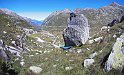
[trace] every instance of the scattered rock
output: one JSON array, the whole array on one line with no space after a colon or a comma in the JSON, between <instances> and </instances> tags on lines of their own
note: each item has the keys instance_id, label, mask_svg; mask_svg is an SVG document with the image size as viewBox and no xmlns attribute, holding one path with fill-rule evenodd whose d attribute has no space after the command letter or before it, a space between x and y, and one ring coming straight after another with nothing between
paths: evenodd
<instances>
[{"instance_id":1,"label":"scattered rock","mask_svg":"<svg viewBox=\"0 0 124 75\"><path fill-rule=\"evenodd\" d=\"M23 28L23 32L24 30L25 34L29 35L30 34L32 34L36 32L32 29Z\"/></svg>"},{"instance_id":2,"label":"scattered rock","mask_svg":"<svg viewBox=\"0 0 124 75\"><path fill-rule=\"evenodd\" d=\"M65 67L65 70L68 71L73 69L73 67Z\"/></svg>"},{"instance_id":3,"label":"scattered rock","mask_svg":"<svg viewBox=\"0 0 124 75\"><path fill-rule=\"evenodd\" d=\"M88 44L93 44L94 42L94 40L90 40L89 39Z\"/></svg>"},{"instance_id":4,"label":"scattered rock","mask_svg":"<svg viewBox=\"0 0 124 75\"><path fill-rule=\"evenodd\" d=\"M24 66L25 62L20 62L20 65L23 66Z\"/></svg>"},{"instance_id":5,"label":"scattered rock","mask_svg":"<svg viewBox=\"0 0 124 75\"><path fill-rule=\"evenodd\" d=\"M113 37L114 38L116 38L118 36L114 34Z\"/></svg>"},{"instance_id":6,"label":"scattered rock","mask_svg":"<svg viewBox=\"0 0 124 75\"><path fill-rule=\"evenodd\" d=\"M87 50L90 50L88 47Z\"/></svg>"},{"instance_id":7,"label":"scattered rock","mask_svg":"<svg viewBox=\"0 0 124 75\"><path fill-rule=\"evenodd\" d=\"M16 46L16 42L14 41L13 41L10 43L14 46Z\"/></svg>"},{"instance_id":8,"label":"scattered rock","mask_svg":"<svg viewBox=\"0 0 124 75\"><path fill-rule=\"evenodd\" d=\"M38 37L36 37L38 42L42 42L40 43L46 42L42 40Z\"/></svg>"},{"instance_id":9,"label":"scattered rock","mask_svg":"<svg viewBox=\"0 0 124 75\"><path fill-rule=\"evenodd\" d=\"M11 46L8 46L7 49L10 53L11 51L11 54L15 55L19 57L20 57L20 55L22 51L22 50L16 48Z\"/></svg>"},{"instance_id":10,"label":"scattered rock","mask_svg":"<svg viewBox=\"0 0 124 75\"><path fill-rule=\"evenodd\" d=\"M83 51L81 49L77 49L77 53L81 53Z\"/></svg>"},{"instance_id":11,"label":"scattered rock","mask_svg":"<svg viewBox=\"0 0 124 75\"><path fill-rule=\"evenodd\" d=\"M33 72L35 74L40 74L42 70L42 68L34 66L30 66L29 70Z\"/></svg>"},{"instance_id":12,"label":"scattered rock","mask_svg":"<svg viewBox=\"0 0 124 75\"><path fill-rule=\"evenodd\" d=\"M101 29L101 31L105 30L109 27L106 26L103 26Z\"/></svg>"},{"instance_id":13,"label":"scattered rock","mask_svg":"<svg viewBox=\"0 0 124 75\"><path fill-rule=\"evenodd\" d=\"M84 62L84 67L86 67L87 68L95 62L94 59L85 59Z\"/></svg>"},{"instance_id":14,"label":"scattered rock","mask_svg":"<svg viewBox=\"0 0 124 75\"><path fill-rule=\"evenodd\" d=\"M60 46L53 44L52 45L56 48L60 48Z\"/></svg>"},{"instance_id":15,"label":"scattered rock","mask_svg":"<svg viewBox=\"0 0 124 75\"><path fill-rule=\"evenodd\" d=\"M35 55L29 55L29 57L33 57Z\"/></svg>"},{"instance_id":16,"label":"scattered rock","mask_svg":"<svg viewBox=\"0 0 124 75\"><path fill-rule=\"evenodd\" d=\"M2 32L5 34L8 32L4 31Z\"/></svg>"},{"instance_id":17,"label":"scattered rock","mask_svg":"<svg viewBox=\"0 0 124 75\"><path fill-rule=\"evenodd\" d=\"M92 59L93 58L98 54L96 52L92 54L88 57Z\"/></svg>"},{"instance_id":18,"label":"scattered rock","mask_svg":"<svg viewBox=\"0 0 124 75\"><path fill-rule=\"evenodd\" d=\"M40 53L35 53L37 55Z\"/></svg>"},{"instance_id":19,"label":"scattered rock","mask_svg":"<svg viewBox=\"0 0 124 75\"><path fill-rule=\"evenodd\" d=\"M53 67L56 67L58 65L53 65Z\"/></svg>"},{"instance_id":20,"label":"scattered rock","mask_svg":"<svg viewBox=\"0 0 124 75\"><path fill-rule=\"evenodd\" d=\"M99 41L103 40L103 37L99 37L94 39L95 42L99 42Z\"/></svg>"}]
</instances>

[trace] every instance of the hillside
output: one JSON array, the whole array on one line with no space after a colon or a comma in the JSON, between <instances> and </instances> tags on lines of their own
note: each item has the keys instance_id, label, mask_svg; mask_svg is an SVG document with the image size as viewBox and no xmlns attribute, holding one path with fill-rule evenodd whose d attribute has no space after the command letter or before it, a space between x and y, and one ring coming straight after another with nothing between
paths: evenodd
<instances>
[{"instance_id":1,"label":"hillside","mask_svg":"<svg viewBox=\"0 0 124 75\"><path fill-rule=\"evenodd\" d=\"M22 54L20 53L24 51L22 50L28 50L26 49L27 45L25 45L26 41L25 38L27 34L28 36L29 32L33 32L32 29L35 30L36 30L35 28L30 25L27 21L20 16L13 12L7 9L0 9L0 74L2 74L2 75L8 72L14 68L15 69L11 64L13 64L10 62L13 62L13 58L16 58ZM2 67L5 68L6 68L6 69L2 71ZM11 66L11 68L6 66L5 65ZM15 70L11 71L14 72L14 71ZM17 55L16 57L14 56ZM15 63L18 64L20 63ZM21 58L20 56L19 58ZM4 71L5 73L3 73ZM5 59L7 60L4 60ZM2 66L3 65L5 66ZM7 69L9 70L6 70Z\"/></svg>"},{"instance_id":2,"label":"hillside","mask_svg":"<svg viewBox=\"0 0 124 75\"><path fill-rule=\"evenodd\" d=\"M103 41L97 41L93 43L86 42L88 43L80 47L74 47L68 50L64 50L58 47L61 46L64 44L62 38L62 36L60 32L52 32L52 34L48 32L44 31L42 31L36 34L33 34L29 36L30 38L29 43L30 41L30 51L28 54L24 54L24 61L25 63L24 68L21 72L20 75L29 74L35 74L34 72L30 72L29 68L32 66L40 67L42 71L41 72L40 74L44 75L48 74L49 75L83 75L119 75L124 75L117 69L112 69L111 71L107 72L104 71L104 64L107 60L107 58L106 58L110 53L113 46L116 41L116 39L120 37L120 35L122 35L124 31L121 28L124 24L124 22L120 23L119 23L112 27L111 27L109 32L105 31L101 31L96 35L89 40L92 40L101 37L103 37ZM92 59L95 61L91 65L86 67L84 64L84 60L85 61L88 59ZM43 41L38 41L37 37L38 38L39 38ZM121 33L119 32L120 30L121 29ZM113 36L116 35L116 37ZM26 68L26 72L25 70Z\"/></svg>"}]
</instances>

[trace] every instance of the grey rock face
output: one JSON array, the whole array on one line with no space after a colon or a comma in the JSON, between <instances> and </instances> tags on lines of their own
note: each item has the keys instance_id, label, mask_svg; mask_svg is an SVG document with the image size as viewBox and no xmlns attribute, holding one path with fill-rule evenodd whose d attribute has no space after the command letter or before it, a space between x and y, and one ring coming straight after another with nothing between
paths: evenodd
<instances>
[{"instance_id":1,"label":"grey rock face","mask_svg":"<svg viewBox=\"0 0 124 75\"><path fill-rule=\"evenodd\" d=\"M3 45L4 47L4 43L1 39L0 41L0 59L3 59L3 57L6 61L8 58L8 57L4 50Z\"/></svg>"},{"instance_id":2,"label":"grey rock face","mask_svg":"<svg viewBox=\"0 0 124 75\"><path fill-rule=\"evenodd\" d=\"M124 21L124 15L123 15L120 20L120 22Z\"/></svg>"},{"instance_id":3,"label":"grey rock face","mask_svg":"<svg viewBox=\"0 0 124 75\"><path fill-rule=\"evenodd\" d=\"M70 19L69 17L67 23L68 21L68 25L66 29L65 28L63 34L65 45L66 46L79 46L83 44L85 44L89 37L89 27L87 18L82 14L83 15L75 14L70 14Z\"/></svg>"},{"instance_id":4,"label":"grey rock face","mask_svg":"<svg viewBox=\"0 0 124 75\"><path fill-rule=\"evenodd\" d=\"M120 20L116 19L114 20L110 23L107 25L111 27L114 26L114 25L119 23L119 21Z\"/></svg>"}]
</instances>

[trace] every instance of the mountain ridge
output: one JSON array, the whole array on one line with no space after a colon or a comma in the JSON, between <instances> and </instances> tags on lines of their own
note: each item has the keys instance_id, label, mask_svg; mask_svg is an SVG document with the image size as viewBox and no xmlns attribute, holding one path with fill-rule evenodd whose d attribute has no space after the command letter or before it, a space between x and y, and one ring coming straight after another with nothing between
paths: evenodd
<instances>
[{"instance_id":1,"label":"mountain ridge","mask_svg":"<svg viewBox=\"0 0 124 75\"><path fill-rule=\"evenodd\" d=\"M122 15L123 17L124 11L124 6L122 5L117 4L117 3L114 2L106 6L101 7L97 9L95 8L96 9L92 8L79 8L74 10L67 13L63 13L63 10L61 10L57 12L55 12L50 15L43 21L42 25L44 25L44 27L47 27L45 28L43 28L47 30L48 27L48 31L49 29L49 27L53 26L53 29L57 29L58 27L58 30L62 31L67 25L67 18L69 18L69 13L72 12L79 14L84 14L84 15L88 20L89 24L91 28L90 33L91 37L94 33L95 34L99 31L101 27L106 25L106 27L108 23L112 22L112 20L116 19L120 19L121 17ZM98 31L93 31L96 30Z\"/></svg>"}]
</instances>

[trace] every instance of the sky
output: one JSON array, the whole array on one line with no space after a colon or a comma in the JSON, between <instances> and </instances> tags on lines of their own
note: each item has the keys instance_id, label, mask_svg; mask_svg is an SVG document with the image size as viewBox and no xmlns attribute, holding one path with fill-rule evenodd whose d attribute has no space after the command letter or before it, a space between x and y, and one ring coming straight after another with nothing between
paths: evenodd
<instances>
[{"instance_id":1,"label":"sky","mask_svg":"<svg viewBox=\"0 0 124 75\"><path fill-rule=\"evenodd\" d=\"M42 20L44 19L53 12L55 11L62 10L66 8L71 9L69 10L73 10L77 8L99 8L103 6L111 4L112 2L116 2L122 5L124 5L124 1L122 0L0 0L0 8L6 8L15 12L20 15L24 17L26 17L38 20Z\"/></svg>"}]
</instances>

